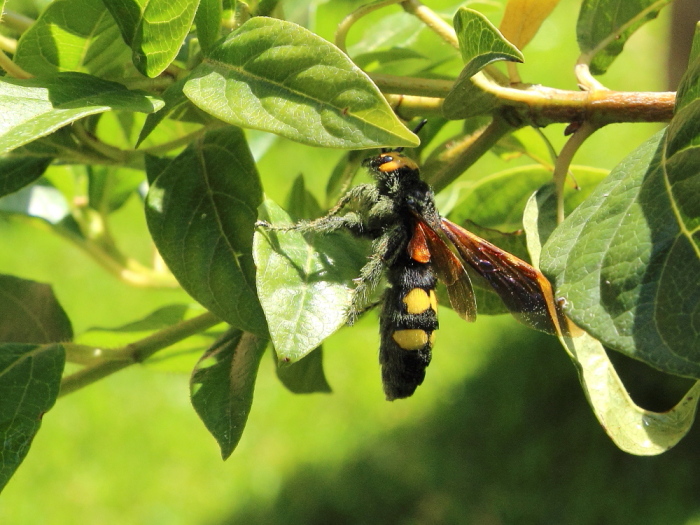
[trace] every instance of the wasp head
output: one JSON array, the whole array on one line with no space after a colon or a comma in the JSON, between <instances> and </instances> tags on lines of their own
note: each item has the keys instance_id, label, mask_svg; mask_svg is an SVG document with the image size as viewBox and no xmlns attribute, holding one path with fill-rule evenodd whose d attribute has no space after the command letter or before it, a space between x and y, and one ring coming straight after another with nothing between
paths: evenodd
<instances>
[{"instance_id":1,"label":"wasp head","mask_svg":"<svg viewBox=\"0 0 700 525\"><path fill-rule=\"evenodd\" d=\"M395 151L384 152L376 156L368 158L363 162L363 166L367 167L375 178L380 181L397 177L415 179L419 179L419 167L413 160L399 152Z\"/></svg>"}]
</instances>

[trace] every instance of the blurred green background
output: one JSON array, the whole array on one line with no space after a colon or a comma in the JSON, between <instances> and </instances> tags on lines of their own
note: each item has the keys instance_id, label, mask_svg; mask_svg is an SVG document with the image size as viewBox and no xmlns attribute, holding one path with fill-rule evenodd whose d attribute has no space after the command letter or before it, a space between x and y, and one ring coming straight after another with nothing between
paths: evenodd
<instances>
[{"instance_id":1,"label":"blurred green background","mask_svg":"<svg viewBox=\"0 0 700 525\"><path fill-rule=\"evenodd\" d=\"M195 415L188 398L187 373L136 366L60 400L47 416L25 462L0 496L0 524L233 524L454 523L497 524L506 523L639 524L700 523L699 436L695 430L670 453L646 459L623 454L610 442L589 409L572 365L554 338L529 331L508 317L482 318L468 326L443 307L437 343L425 383L411 399L389 403L383 400L377 361L377 315L367 315L355 327L342 329L325 343L325 369L334 394L293 396L277 382L271 357L263 359L250 420L237 451L223 463L215 442ZM93 326L116 326L142 317L159 306L188 301L182 292L132 289L119 282L80 251L59 238L16 219L0 219L0 272L52 283L78 334ZM520 69L525 81L575 90L575 20L579 2L563 1L525 52L526 62ZM613 90L669 90L665 73L669 44L670 12L664 12L630 39L623 54L601 80ZM309 188L320 197L335 160L342 155L277 140L259 163L267 194L283 204L294 177L303 172ZM657 129L658 125L616 125L596 133L584 146L574 162L609 169ZM149 251L141 203L134 199L114 217L114 227L121 245L145 260ZM620 363L638 386L635 395L653 408L669 408L680 386L631 363ZM350 3L335 1L318 7L315 30L329 38L340 16L350 11ZM488 155L471 172L487 174L526 162L523 158L509 163ZM544 130L556 147L563 145L562 125ZM476 4L499 20L493 1ZM446 2L425 2L433 8Z\"/></svg>"}]
</instances>

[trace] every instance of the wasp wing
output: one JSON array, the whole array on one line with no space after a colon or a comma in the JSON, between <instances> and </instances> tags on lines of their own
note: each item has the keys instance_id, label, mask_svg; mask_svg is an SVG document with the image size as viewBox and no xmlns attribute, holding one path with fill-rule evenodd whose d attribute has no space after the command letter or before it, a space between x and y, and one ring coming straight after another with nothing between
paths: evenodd
<instances>
[{"instance_id":1,"label":"wasp wing","mask_svg":"<svg viewBox=\"0 0 700 525\"><path fill-rule=\"evenodd\" d=\"M524 261L481 238L447 219L441 218L441 228L448 239L452 242L462 259L487 281L517 320L532 328L552 334L559 333L563 315L555 300L551 285L541 272Z\"/></svg>"},{"instance_id":2,"label":"wasp wing","mask_svg":"<svg viewBox=\"0 0 700 525\"><path fill-rule=\"evenodd\" d=\"M409 246L410 253L423 254L424 250L418 246L425 245L432 261L434 269L438 277L446 286L452 308L459 316L468 321L474 321L476 317L476 303L470 279L462 263L440 237L428 224L417 218L413 237Z\"/></svg>"}]
</instances>

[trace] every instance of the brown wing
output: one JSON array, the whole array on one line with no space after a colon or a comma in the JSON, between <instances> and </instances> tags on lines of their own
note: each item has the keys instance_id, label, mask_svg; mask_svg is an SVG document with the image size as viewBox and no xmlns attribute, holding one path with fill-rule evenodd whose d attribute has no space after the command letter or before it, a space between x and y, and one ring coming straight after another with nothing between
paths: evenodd
<instances>
[{"instance_id":1,"label":"brown wing","mask_svg":"<svg viewBox=\"0 0 700 525\"><path fill-rule=\"evenodd\" d=\"M408 247L412 257L414 253L421 256L424 252L421 246L426 245L436 273L438 277L446 286L453 310L464 319L471 322L476 319L476 304L470 279L462 263L439 236L423 221L417 218L413 237Z\"/></svg>"},{"instance_id":2,"label":"brown wing","mask_svg":"<svg viewBox=\"0 0 700 525\"><path fill-rule=\"evenodd\" d=\"M457 250L462 259L487 281L502 300L514 317L528 326L552 334L557 334L560 330L561 320L563 316L554 298L551 285L541 272L527 263L452 222L443 218L441 222L441 228Z\"/></svg>"}]
</instances>

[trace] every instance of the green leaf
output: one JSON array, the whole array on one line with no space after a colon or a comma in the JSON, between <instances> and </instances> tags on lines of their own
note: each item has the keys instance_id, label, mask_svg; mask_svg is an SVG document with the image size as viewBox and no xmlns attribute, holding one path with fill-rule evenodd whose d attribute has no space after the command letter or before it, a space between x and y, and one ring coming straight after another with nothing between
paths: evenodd
<instances>
[{"instance_id":1,"label":"green leaf","mask_svg":"<svg viewBox=\"0 0 700 525\"><path fill-rule=\"evenodd\" d=\"M117 168L109 166L88 166L88 194L90 207L104 214L109 214L121 208L130 197L139 190L144 181L144 172L140 170L134 170L126 168Z\"/></svg>"},{"instance_id":2,"label":"green leaf","mask_svg":"<svg viewBox=\"0 0 700 525\"><path fill-rule=\"evenodd\" d=\"M296 24L271 18L257 17L248 21L211 50L203 63L194 69L184 89L185 95L204 111L230 124L272 132L302 143L318 146L355 149L385 146L415 146L419 141L396 117L381 93L366 75L344 53L328 42Z\"/></svg>"},{"instance_id":3,"label":"green leaf","mask_svg":"<svg viewBox=\"0 0 700 525\"><path fill-rule=\"evenodd\" d=\"M98 77L116 80L137 73L131 68L125 69L130 51L122 39L114 20L100 0L54 0L43 12L37 20L20 38L14 60L20 67L36 76L41 76L62 71L79 71L92 74Z\"/></svg>"},{"instance_id":4,"label":"green leaf","mask_svg":"<svg viewBox=\"0 0 700 525\"><path fill-rule=\"evenodd\" d=\"M3 116L0 126L0 154L4 153L42 137L46 136L58 129L84 117L112 110L121 110L151 113L163 106L162 101L135 91L130 91L120 84L104 80L81 73L70 72L26 80L11 79L7 77L0 78L0 112Z\"/></svg>"},{"instance_id":5,"label":"green leaf","mask_svg":"<svg viewBox=\"0 0 700 525\"><path fill-rule=\"evenodd\" d=\"M697 22L695 28L694 35L691 48L689 59L689 63L694 62L700 55L700 22Z\"/></svg>"},{"instance_id":6,"label":"green leaf","mask_svg":"<svg viewBox=\"0 0 700 525\"><path fill-rule=\"evenodd\" d=\"M643 25L657 16L659 11L672 0L585 0L582 5L577 22L577 36L578 44L586 62L590 63L591 74L599 75L605 73L614 60L622 51L625 44L631 35Z\"/></svg>"},{"instance_id":7,"label":"green leaf","mask_svg":"<svg viewBox=\"0 0 700 525\"><path fill-rule=\"evenodd\" d=\"M27 280L7 275L0 275L0 342L25 343L36 343L66 342L71 340L73 336L70 320L58 302L50 285Z\"/></svg>"},{"instance_id":8,"label":"green leaf","mask_svg":"<svg viewBox=\"0 0 700 525\"><path fill-rule=\"evenodd\" d=\"M604 430L620 449L631 454L647 456L660 454L671 448L681 440L692 426L700 397L700 382L696 382L676 406L664 413L648 411L636 405L629 395L601 343L585 332L575 337L559 336L559 340L576 367L583 388L589 403ZM551 187L547 187L542 196L534 195L528 202L524 217L524 222L533 263L539 265L542 243L556 217L556 200L549 197Z\"/></svg>"},{"instance_id":9,"label":"green leaf","mask_svg":"<svg viewBox=\"0 0 700 525\"><path fill-rule=\"evenodd\" d=\"M14 192L30 184L39 178L51 163L53 158L0 158L0 197Z\"/></svg>"},{"instance_id":10,"label":"green leaf","mask_svg":"<svg viewBox=\"0 0 700 525\"><path fill-rule=\"evenodd\" d=\"M352 150L346 153L336 164L327 182L325 194L326 203L335 203L350 187L354 178L360 167L362 162L367 156L367 152L360 150Z\"/></svg>"},{"instance_id":11,"label":"green leaf","mask_svg":"<svg viewBox=\"0 0 700 525\"><path fill-rule=\"evenodd\" d=\"M255 382L260 361L267 344L266 340L238 330L230 330L203 355L191 378L191 397L192 403L200 418L219 444L223 459L228 458L236 447L241 437L252 405Z\"/></svg>"},{"instance_id":12,"label":"green leaf","mask_svg":"<svg viewBox=\"0 0 700 525\"><path fill-rule=\"evenodd\" d=\"M503 36L499 30L483 15L477 11L462 7L455 14L453 21L464 63L476 73L492 62L500 60L505 60L513 62L523 62L524 58L521 52Z\"/></svg>"},{"instance_id":13,"label":"green leaf","mask_svg":"<svg viewBox=\"0 0 700 525\"><path fill-rule=\"evenodd\" d=\"M3 489L28 452L31 442L41 426L42 417L54 404L59 391L61 377L64 365L64 351L61 345L42 346L27 344L2 344L0 348L0 441L3 445L0 449L0 491Z\"/></svg>"},{"instance_id":14,"label":"green leaf","mask_svg":"<svg viewBox=\"0 0 700 525\"><path fill-rule=\"evenodd\" d=\"M566 298L565 312L579 325L606 345L669 373L700 378L700 307L700 251L697 234L700 209L698 203L700 154L699 103L690 101L681 91L678 104L680 108L667 131L657 134L625 159L579 208L553 233L543 250L543 271L556 278L557 294ZM695 73L685 77L684 86L693 86L698 82L697 69L691 68Z\"/></svg>"},{"instance_id":15,"label":"green leaf","mask_svg":"<svg viewBox=\"0 0 700 525\"><path fill-rule=\"evenodd\" d=\"M187 148L156 179L149 190L146 206L146 218L154 241L169 268L185 290L200 303L233 326L261 335L267 334L264 317L255 290L255 272L251 253L254 225L257 218L257 207L262 201L262 190L253 159L240 129L229 127L209 132Z\"/></svg>"},{"instance_id":16,"label":"green leaf","mask_svg":"<svg viewBox=\"0 0 700 525\"><path fill-rule=\"evenodd\" d=\"M276 370L278 377L285 387L292 392L297 394L320 393L330 393L331 389L328 383L323 370L323 352L322 347L318 347L308 354L302 359L293 363L278 362Z\"/></svg>"},{"instance_id":17,"label":"green leaf","mask_svg":"<svg viewBox=\"0 0 700 525\"><path fill-rule=\"evenodd\" d=\"M599 422L608 435L619 448L628 453L643 456L657 455L665 452L677 444L689 431L694 421L700 394L700 381L696 383L671 410L661 413L646 410L636 405L629 395L608 357L602 344L587 333L574 338L559 338L576 365L580 379L587 397Z\"/></svg>"},{"instance_id":18,"label":"green leaf","mask_svg":"<svg viewBox=\"0 0 700 525\"><path fill-rule=\"evenodd\" d=\"M255 233L254 254L257 270L257 289L270 329L270 333L279 361L298 361L318 346L326 338L345 324L352 293L349 280L358 277L361 266L366 261L357 244L347 236L342 234L309 236L305 238L300 232L267 230L262 229ZM289 217L271 201L266 201L261 214L275 226L289 225Z\"/></svg>"},{"instance_id":19,"label":"green leaf","mask_svg":"<svg viewBox=\"0 0 700 525\"><path fill-rule=\"evenodd\" d=\"M221 0L201 0L195 16L195 21L197 28L197 36L203 52L206 55L213 45L220 37L220 29L223 6Z\"/></svg>"},{"instance_id":20,"label":"green leaf","mask_svg":"<svg viewBox=\"0 0 700 525\"><path fill-rule=\"evenodd\" d=\"M93 327L88 331L107 331L128 333L149 331L162 330L186 319L187 314L192 312L192 305L182 304L172 304L159 308L142 319L125 324L121 326L112 328L100 327ZM200 311L197 313L204 313Z\"/></svg>"},{"instance_id":21,"label":"green leaf","mask_svg":"<svg viewBox=\"0 0 700 525\"><path fill-rule=\"evenodd\" d=\"M144 182L144 174L142 170L133 170L126 168L117 168L110 166L88 166L88 192L90 207L104 214L109 214L121 208L132 195L137 192L139 188Z\"/></svg>"},{"instance_id":22,"label":"green leaf","mask_svg":"<svg viewBox=\"0 0 700 525\"><path fill-rule=\"evenodd\" d=\"M120 29L123 39L132 48L132 60L137 69L145 75L152 78L162 73L177 55L193 23L199 0L176 1L168 0L104 0L104 4L111 13Z\"/></svg>"},{"instance_id":23,"label":"green leaf","mask_svg":"<svg viewBox=\"0 0 700 525\"><path fill-rule=\"evenodd\" d=\"M300 174L295 180L287 199L287 210L289 214L294 220L307 219L313 219L321 216L323 212L318 202L312 193L309 192L306 188L303 175Z\"/></svg>"},{"instance_id":24,"label":"green leaf","mask_svg":"<svg viewBox=\"0 0 700 525\"><path fill-rule=\"evenodd\" d=\"M165 118L169 118L202 123L212 118L205 114L191 103L184 94L182 90L186 82L186 79L181 79L170 85L161 95L165 103L161 109L154 113L148 115L139 135L136 145L137 148Z\"/></svg>"},{"instance_id":25,"label":"green leaf","mask_svg":"<svg viewBox=\"0 0 700 525\"><path fill-rule=\"evenodd\" d=\"M465 66L451 91L447 96L443 105L443 113L447 118L455 120L467 118L487 113L497 105L496 98L492 95L483 91L472 83L471 78L487 65L496 61L505 60L515 62L523 62L523 55L518 49L505 39L498 29L483 15L476 11L463 7L455 14L454 24Z\"/></svg>"}]
</instances>

